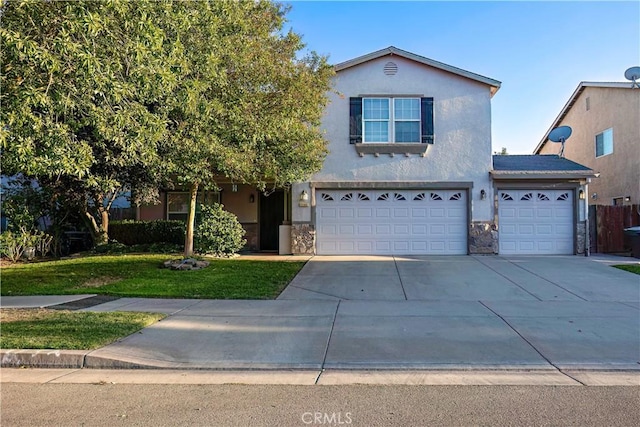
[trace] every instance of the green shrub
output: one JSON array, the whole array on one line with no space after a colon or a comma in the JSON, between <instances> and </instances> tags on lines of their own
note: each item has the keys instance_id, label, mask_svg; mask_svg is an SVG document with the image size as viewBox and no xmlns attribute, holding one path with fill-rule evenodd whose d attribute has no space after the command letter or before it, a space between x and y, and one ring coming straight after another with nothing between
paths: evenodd
<instances>
[{"instance_id":1,"label":"green shrub","mask_svg":"<svg viewBox=\"0 0 640 427\"><path fill-rule=\"evenodd\" d=\"M201 218L196 227L194 239L194 247L197 253L210 254L217 256L228 256L238 252L243 247L246 242L243 238L245 231L234 214L224 210L222 205L217 203L210 206L202 205Z\"/></svg>"},{"instance_id":2,"label":"green shrub","mask_svg":"<svg viewBox=\"0 0 640 427\"><path fill-rule=\"evenodd\" d=\"M113 239L107 243L96 246L92 252L98 254L108 254L113 255L135 253L178 253L182 252L184 246L170 243L153 243L130 245L125 245Z\"/></svg>"},{"instance_id":3,"label":"green shrub","mask_svg":"<svg viewBox=\"0 0 640 427\"><path fill-rule=\"evenodd\" d=\"M185 223L181 221L157 220L147 221L124 220L122 221L111 221L109 228L109 238L127 246L138 245L145 245L161 243L180 245L184 245L185 235Z\"/></svg>"},{"instance_id":4,"label":"green shrub","mask_svg":"<svg viewBox=\"0 0 640 427\"><path fill-rule=\"evenodd\" d=\"M0 253L8 258L14 263L24 256L30 260L37 256L45 257L49 252L53 237L40 231L26 232L15 232L7 231L0 234Z\"/></svg>"}]
</instances>

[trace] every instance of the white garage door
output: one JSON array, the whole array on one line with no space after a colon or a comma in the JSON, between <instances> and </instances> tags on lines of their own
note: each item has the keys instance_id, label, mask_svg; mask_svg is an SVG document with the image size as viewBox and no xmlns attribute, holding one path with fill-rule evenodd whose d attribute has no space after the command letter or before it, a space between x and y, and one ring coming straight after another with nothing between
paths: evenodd
<instances>
[{"instance_id":1,"label":"white garage door","mask_svg":"<svg viewBox=\"0 0 640 427\"><path fill-rule=\"evenodd\" d=\"M574 214L573 191L569 190L535 190L508 190L499 192L499 254L574 254Z\"/></svg>"},{"instance_id":2,"label":"white garage door","mask_svg":"<svg viewBox=\"0 0 640 427\"><path fill-rule=\"evenodd\" d=\"M319 189L316 193L317 250L318 254L463 254L467 253L466 190L330 190Z\"/></svg>"}]
</instances>

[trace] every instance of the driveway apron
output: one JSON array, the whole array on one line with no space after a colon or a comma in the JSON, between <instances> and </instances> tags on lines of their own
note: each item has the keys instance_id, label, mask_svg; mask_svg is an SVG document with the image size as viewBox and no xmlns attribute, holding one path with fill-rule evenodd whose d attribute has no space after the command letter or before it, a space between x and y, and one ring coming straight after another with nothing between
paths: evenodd
<instances>
[{"instance_id":1,"label":"driveway apron","mask_svg":"<svg viewBox=\"0 0 640 427\"><path fill-rule=\"evenodd\" d=\"M88 367L129 366L218 369L502 369L570 370L587 369L640 370L640 276L613 268L594 259L568 256L506 257L495 256L325 257L312 258L276 301L195 301L155 303L151 300L134 299L108 303L88 310L161 311L172 314L166 319L116 343L90 353L86 359Z\"/></svg>"}]
</instances>

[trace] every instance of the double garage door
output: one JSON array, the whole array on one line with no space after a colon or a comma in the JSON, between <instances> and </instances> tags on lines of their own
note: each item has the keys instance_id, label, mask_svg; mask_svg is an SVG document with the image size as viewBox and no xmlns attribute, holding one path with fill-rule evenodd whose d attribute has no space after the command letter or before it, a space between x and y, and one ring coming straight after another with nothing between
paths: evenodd
<instances>
[{"instance_id":1,"label":"double garage door","mask_svg":"<svg viewBox=\"0 0 640 427\"><path fill-rule=\"evenodd\" d=\"M467 216L467 190L339 190L317 189L316 196L317 253L324 255L366 254L427 255L451 255L467 253L467 231L469 222ZM499 254L574 254L574 196L572 190L556 190L530 189L526 190L502 190L498 192Z\"/></svg>"},{"instance_id":2,"label":"double garage door","mask_svg":"<svg viewBox=\"0 0 640 427\"><path fill-rule=\"evenodd\" d=\"M422 254L467 254L467 190L330 190L318 189L316 193L317 254L395 254L399 255Z\"/></svg>"},{"instance_id":3,"label":"double garage door","mask_svg":"<svg viewBox=\"0 0 640 427\"><path fill-rule=\"evenodd\" d=\"M500 191L498 200L499 206L499 254L574 254L574 199L572 190L532 190L510 190Z\"/></svg>"}]
</instances>

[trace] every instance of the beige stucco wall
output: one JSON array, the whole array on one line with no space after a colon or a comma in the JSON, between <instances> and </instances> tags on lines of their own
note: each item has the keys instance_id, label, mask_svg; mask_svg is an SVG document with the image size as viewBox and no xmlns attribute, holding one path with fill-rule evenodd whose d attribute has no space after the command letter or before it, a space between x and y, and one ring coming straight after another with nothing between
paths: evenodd
<instances>
[{"instance_id":1,"label":"beige stucco wall","mask_svg":"<svg viewBox=\"0 0 640 427\"><path fill-rule=\"evenodd\" d=\"M227 211L234 213L238 218L239 222L244 223L254 223L258 222L258 194L255 189L247 185L238 185L237 192L233 192L231 184L224 184L220 186L221 188L221 201ZM253 193L254 198L254 202L250 203L250 197Z\"/></svg>"},{"instance_id":2,"label":"beige stucco wall","mask_svg":"<svg viewBox=\"0 0 640 427\"><path fill-rule=\"evenodd\" d=\"M258 194L256 189L248 185L238 185L237 192L232 192L232 184L220 184L221 196L221 201L225 209L235 214L241 223L258 223ZM166 219L166 210L164 193L162 194L160 203L156 205L140 206L140 220L147 220ZM253 194L254 199L252 204L249 197Z\"/></svg>"},{"instance_id":3,"label":"beige stucco wall","mask_svg":"<svg viewBox=\"0 0 640 427\"><path fill-rule=\"evenodd\" d=\"M618 88L585 87L565 117L557 126L567 125L572 128L572 134L565 146L565 157L591 168L600 173L600 177L593 179L589 187L589 194L597 193L597 200L590 197L589 204L613 205L613 198L618 197L631 196L631 201L627 204L639 204L640 197L640 89ZM608 128L613 128L613 154L595 158L595 136ZM540 149L540 154L555 154L559 152L560 145L548 142ZM589 111L585 108L589 97Z\"/></svg>"},{"instance_id":4,"label":"beige stucco wall","mask_svg":"<svg viewBox=\"0 0 640 427\"><path fill-rule=\"evenodd\" d=\"M312 182L380 182L419 181L428 187L428 182L473 182L471 220L491 220L493 215L491 185L488 172L491 168L491 100L490 86L396 56L386 56L357 66L340 71L334 78L334 87L337 93L329 93L330 101L322 121L322 128L326 133L329 151L322 170L311 178ZM425 157L415 154L408 157L402 154L393 156L382 154L378 157L368 154L361 157L349 141L349 97L397 95L434 98L434 114L435 144L429 145ZM293 222L307 222L311 220L311 207L298 207L297 198L303 189L309 190L309 183L301 183L293 186ZM383 72L384 65L391 60L398 66L397 74L389 76ZM477 197L481 189L485 189L487 196L484 201Z\"/></svg>"}]
</instances>

